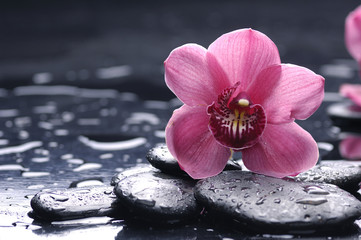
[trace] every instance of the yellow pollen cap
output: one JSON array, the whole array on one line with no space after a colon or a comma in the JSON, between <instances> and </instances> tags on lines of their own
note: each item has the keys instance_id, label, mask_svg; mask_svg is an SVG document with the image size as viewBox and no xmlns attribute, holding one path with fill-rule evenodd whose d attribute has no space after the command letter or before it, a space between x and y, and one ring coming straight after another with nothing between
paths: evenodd
<instances>
[{"instance_id":1,"label":"yellow pollen cap","mask_svg":"<svg viewBox=\"0 0 361 240\"><path fill-rule=\"evenodd\" d=\"M242 107L246 107L249 106L250 103L249 102L247 99L241 99L238 101L238 105Z\"/></svg>"}]
</instances>

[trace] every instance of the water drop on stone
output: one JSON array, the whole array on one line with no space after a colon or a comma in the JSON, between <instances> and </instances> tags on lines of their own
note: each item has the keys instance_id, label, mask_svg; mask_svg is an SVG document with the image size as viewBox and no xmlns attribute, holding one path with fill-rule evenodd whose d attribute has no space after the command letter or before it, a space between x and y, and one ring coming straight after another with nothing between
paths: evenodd
<instances>
[{"instance_id":1,"label":"water drop on stone","mask_svg":"<svg viewBox=\"0 0 361 240\"><path fill-rule=\"evenodd\" d=\"M281 203L281 199L277 198L278 199L274 199L274 203L278 203L277 204Z\"/></svg>"},{"instance_id":2,"label":"water drop on stone","mask_svg":"<svg viewBox=\"0 0 361 240\"><path fill-rule=\"evenodd\" d=\"M318 195L328 195L329 193L329 192L325 190L318 186L307 186L303 188L306 193Z\"/></svg>"},{"instance_id":3,"label":"water drop on stone","mask_svg":"<svg viewBox=\"0 0 361 240\"><path fill-rule=\"evenodd\" d=\"M112 194L112 191L111 190L107 190L103 192L105 193L104 194L108 195Z\"/></svg>"},{"instance_id":4,"label":"water drop on stone","mask_svg":"<svg viewBox=\"0 0 361 240\"><path fill-rule=\"evenodd\" d=\"M301 204L313 205L316 206L327 202L327 199L325 198L319 197L321 198L304 198L296 200L296 203Z\"/></svg>"},{"instance_id":5,"label":"water drop on stone","mask_svg":"<svg viewBox=\"0 0 361 240\"><path fill-rule=\"evenodd\" d=\"M263 204L266 199L265 198L261 198L256 201L256 205L260 205Z\"/></svg>"},{"instance_id":6,"label":"water drop on stone","mask_svg":"<svg viewBox=\"0 0 361 240\"><path fill-rule=\"evenodd\" d=\"M63 195L55 194L51 194L50 197L56 201L60 202L64 202L70 199L68 198L70 197Z\"/></svg>"}]
</instances>

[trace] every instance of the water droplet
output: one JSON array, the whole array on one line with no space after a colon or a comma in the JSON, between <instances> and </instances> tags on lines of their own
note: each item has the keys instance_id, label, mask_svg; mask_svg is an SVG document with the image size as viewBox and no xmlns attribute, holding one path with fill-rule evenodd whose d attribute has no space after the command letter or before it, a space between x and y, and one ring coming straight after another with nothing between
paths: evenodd
<instances>
[{"instance_id":1,"label":"water droplet","mask_svg":"<svg viewBox=\"0 0 361 240\"><path fill-rule=\"evenodd\" d=\"M104 184L101 178L88 178L90 179L85 179L72 182L69 187L72 188L78 188L90 186L99 186L104 185ZM89 190L83 190L81 191L85 191L89 192Z\"/></svg>"},{"instance_id":2,"label":"water droplet","mask_svg":"<svg viewBox=\"0 0 361 240\"><path fill-rule=\"evenodd\" d=\"M30 170L28 168L24 168L24 167L18 164L3 164L5 165L0 165L0 171L14 171L18 170L22 171L26 171Z\"/></svg>"},{"instance_id":3,"label":"water droplet","mask_svg":"<svg viewBox=\"0 0 361 240\"><path fill-rule=\"evenodd\" d=\"M319 186L311 185L313 186L305 186L304 189L305 192L310 194L321 195L327 195L330 193Z\"/></svg>"},{"instance_id":4,"label":"water droplet","mask_svg":"<svg viewBox=\"0 0 361 240\"><path fill-rule=\"evenodd\" d=\"M243 204L242 202L239 202L236 207L235 211L238 213L241 213L241 208Z\"/></svg>"},{"instance_id":5,"label":"water droplet","mask_svg":"<svg viewBox=\"0 0 361 240\"><path fill-rule=\"evenodd\" d=\"M42 146L42 142L38 141L34 141L32 142L24 143L24 144L16 146L14 146L3 148L0 149L0 155L10 154L17 153L21 153L30 150L30 149Z\"/></svg>"},{"instance_id":6,"label":"water droplet","mask_svg":"<svg viewBox=\"0 0 361 240\"><path fill-rule=\"evenodd\" d=\"M105 190L107 191L104 191L104 194L108 195L112 194L113 191L109 190Z\"/></svg>"},{"instance_id":7,"label":"water droplet","mask_svg":"<svg viewBox=\"0 0 361 240\"><path fill-rule=\"evenodd\" d=\"M39 177L51 175L50 174L49 172L23 172L22 175L22 177L28 178Z\"/></svg>"},{"instance_id":8,"label":"water droplet","mask_svg":"<svg viewBox=\"0 0 361 240\"><path fill-rule=\"evenodd\" d=\"M322 178L322 176L320 175L319 176L315 176L314 175L313 180L318 180Z\"/></svg>"},{"instance_id":9,"label":"water droplet","mask_svg":"<svg viewBox=\"0 0 361 240\"><path fill-rule=\"evenodd\" d=\"M49 157L34 157L36 158L32 158L31 161L35 163L44 163L49 161Z\"/></svg>"},{"instance_id":10,"label":"water droplet","mask_svg":"<svg viewBox=\"0 0 361 240\"><path fill-rule=\"evenodd\" d=\"M296 200L296 203L301 204L312 205L316 206L327 202L327 199L322 197L318 197L320 198L304 198Z\"/></svg>"},{"instance_id":11,"label":"water droplet","mask_svg":"<svg viewBox=\"0 0 361 240\"><path fill-rule=\"evenodd\" d=\"M96 163L86 163L72 170L75 172L78 172L87 170L98 169L102 167L102 164Z\"/></svg>"},{"instance_id":12,"label":"water droplet","mask_svg":"<svg viewBox=\"0 0 361 240\"><path fill-rule=\"evenodd\" d=\"M64 195L56 194L50 194L49 196L56 201L60 202L64 202L70 199L69 198L69 197Z\"/></svg>"},{"instance_id":13,"label":"water droplet","mask_svg":"<svg viewBox=\"0 0 361 240\"><path fill-rule=\"evenodd\" d=\"M80 159L76 159L72 158L74 159L67 159L66 161L70 164L74 164L79 165L84 163L84 160Z\"/></svg>"},{"instance_id":14,"label":"water droplet","mask_svg":"<svg viewBox=\"0 0 361 240\"><path fill-rule=\"evenodd\" d=\"M147 142L146 138L141 137L135 138L129 140L113 142L100 142L92 140L84 136L81 136L77 139L85 145L91 148L96 150L113 151L130 149L138 147L145 144Z\"/></svg>"},{"instance_id":15,"label":"water droplet","mask_svg":"<svg viewBox=\"0 0 361 240\"><path fill-rule=\"evenodd\" d=\"M264 203L266 199L262 197L263 198L261 198L256 201L256 205L260 205Z\"/></svg>"},{"instance_id":16,"label":"water droplet","mask_svg":"<svg viewBox=\"0 0 361 240\"><path fill-rule=\"evenodd\" d=\"M277 198L278 199L274 199L274 203L278 203L277 204L281 203L281 199Z\"/></svg>"}]
</instances>

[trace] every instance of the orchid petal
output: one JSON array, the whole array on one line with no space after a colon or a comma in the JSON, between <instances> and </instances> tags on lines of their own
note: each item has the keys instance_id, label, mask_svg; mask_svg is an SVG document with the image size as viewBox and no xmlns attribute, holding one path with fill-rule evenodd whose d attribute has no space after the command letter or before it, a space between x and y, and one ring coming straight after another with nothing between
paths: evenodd
<instances>
[{"instance_id":1,"label":"orchid petal","mask_svg":"<svg viewBox=\"0 0 361 240\"><path fill-rule=\"evenodd\" d=\"M295 119L306 119L315 112L322 102L324 95L324 79L322 76L318 75L306 68L289 64L281 64L268 67L262 71L254 82L249 87L247 93L251 96L253 103L261 104L264 108L267 116L267 121L270 123L285 123L293 121Z\"/></svg>"},{"instance_id":2,"label":"orchid petal","mask_svg":"<svg viewBox=\"0 0 361 240\"><path fill-rule=\"evenodd\" d=\"M223 170L231 154L230 150L217 143L208 128L209 117L206 112L206 108L202 106L191 107L186 105L184 105L175 111L174 112L166 128L166 141L169 151L177 160L181 168L193 178L198 179L204 178L216 175Z\"/></svg>"},{"instance_id":3,"label":"orchid petal","mask_svg":"<svg viewBox=\"0 0 361 240\"><path fill-rule=\"evenodd\" d=\"M341 156L348 159L357 160L361 159L361 137L350 136L342 140L339 146Z\"/></svg>"},{"instance_id":4,"label":"orchid petal","mask_svg":"<svg viewBox=\"0 0 361 240\"><path fill-rule=\"evenodd\" d=\"M361 85L359 84L342 84L340 88L340 94L345 97L350 98L356 105L361 106Z\"/></svg>"},{"instance_id":5,"label":"orchid petal","mask_svg":"<svg viewBox=\"0 0 361 240\"><path fill-rule=\"evenodd\" d=\"M251 171L269 176L281 178L287 176L294 176L301 172L308 170L315 165L318 159L318 148L316 143L310 134L292 121L291 123L276 125L268 124L259 142L254 146L248 149L242 150L242 156L245 166Z\"/></svg>"},{"instance_id":6,"label":"orchid petal","mask_svg":"<svg viewBox=\"0 0 361 240\"><path fill-rule=\"evenodd\" d=\"M345 22L345 40L346 46L348 50L352 57L358 61L361 61L361 6L357 8L348 15Z\"/></svg>"},{"instance_id":7,"label":"orchid petal","mask_svg":"<svg viewBox=\"0 0 361 240\"><path fill-rule=\"evenodd\" d=\"M187 44L173 50L165 62L165 81L168 86L182 102L190 106L198 105L202 104L207 105L211 104L225 86L228 86L227 80L222 77L215 76L215 74L222 74L223 70L219 67L218 63L207 57L207 50L199 45L193 44ZM210 71L210 67L217 70Z\"/></svg>"},{"instance_id":8,"label":"orchid petal","mask_svg":"<svg viewBox=\"0 0 361 240\"><path fill-rule=\"evenodd\" d=\"M257 31L250 29L243 29L235 31L223 35L213 42L208 49L209 53L214 55L217 60L226 73L233 86L238 80L241 84L241 89L245 89L255 78L261 70L270 65L276 64L280 64L280 59L277 47L275 45L266 35Z\"/></svg>"}]
</instances>

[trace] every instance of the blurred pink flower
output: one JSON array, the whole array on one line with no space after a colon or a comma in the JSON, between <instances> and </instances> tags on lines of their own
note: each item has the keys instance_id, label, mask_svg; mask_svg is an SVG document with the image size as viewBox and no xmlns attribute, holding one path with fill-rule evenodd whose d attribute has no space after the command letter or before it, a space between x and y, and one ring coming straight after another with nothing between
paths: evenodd
<instances>
[{"instance_id":1,"label":"blurred pink flower","mask_svg":"<svg viewBox=\"0 0 361 240\"><path fill-rule=\"evenodd\" d=\"M345 25L345 40L346 46L349 52L354 59L360 64L361 58L361 6L360 6L351 12L349 14L346 18Z\"/></svg>"},{"instance_id":2,"label":"blurred pink flower","mask_svg":"<svg viewBox=\"0 0 361 240\"><path fill-rule=\"evenodd\" d=\"M346 47L353 58L358 62L359 66L361 65L361 6L360 6L346 16L345 27L345 41ZM340 94L345 97L350 98L356 105L361 106L361 84L343 84L340 88Z\"/></svg>"},{"instance_id":3,"label":"blurred pink flower","mask_svg":"<svg viewBox=\"0 0 361 240\"><path fill-rule=\"evenodd\" d=\"M340 153L342 157L352 160L361 160L361 137L353 136L349 136L344 139L341 142L339 146Z\"/></svg>"},{"instance_id":4,"label":"blurred pink flower","mask_svg":"<svg viewBox=\"0 0 361 240\"><path fill-rule=\"evenodd\" d=\"M209 46L208 50L196 44L187 44L173 50L165 62L165 80L167 85L184 104L180 109L175 110L166 128L166 142L170 152L177 159L180 167L192 177L196 179L204 178L216 175L222 171L231 155L233 150L242 152L242 158L246 167L251 171L279 178L297 174L314 166L318 158L318 147L311 135L294 122L295 119L306 119L318 108L322 101L324 94L324 78L303 67L281 63L277 47L265 34L249 29L242 29L222 35Z\"/></svg>"}]
</instances>

